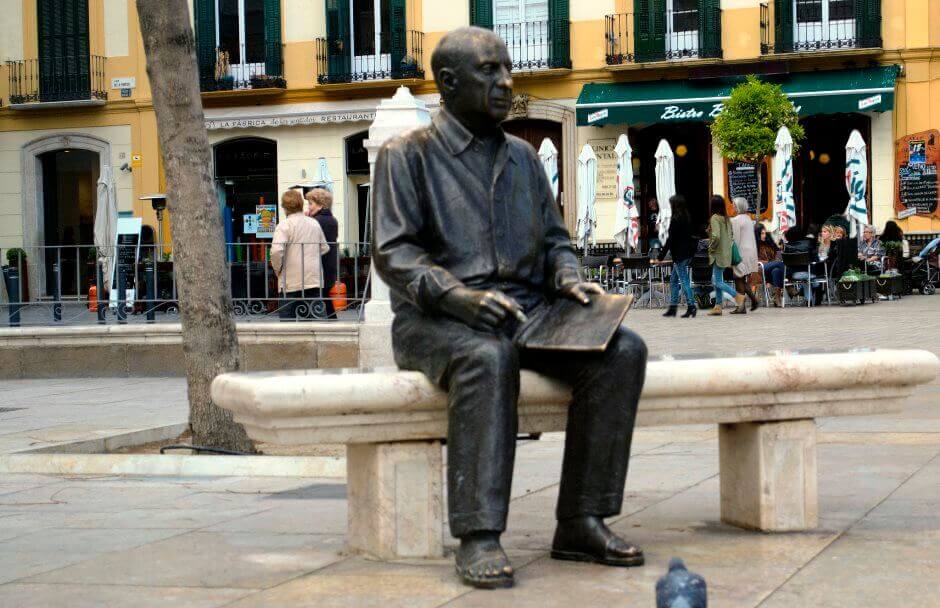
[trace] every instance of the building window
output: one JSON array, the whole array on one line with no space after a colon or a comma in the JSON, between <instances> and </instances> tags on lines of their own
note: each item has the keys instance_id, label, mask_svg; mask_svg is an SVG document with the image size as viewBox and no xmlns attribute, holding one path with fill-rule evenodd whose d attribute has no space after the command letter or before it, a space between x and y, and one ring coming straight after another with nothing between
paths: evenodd
<instances>
[{"instance_id":1,"label":"building window","mask_svg":"<svg viewBox=\"0 0 940 608\"><path fill-rule=\"evenodd\" d=\"M372 78L387 78L390 65L390 46L391 16L389 0L350 0L350 24L354 72L372 75Z\"/></svg>"},{"instance_id":2,"label":"building window","mask_svg":"<svg viewBox=\"0 0 940 608\"><path fill-rule=\"evenodd\" d=\"M667 27L666 44L667 56L675 58L698 56L700 18L698 7L698 0L667 0L667 16L666 23Z\"/></svg>"},{"instance_id":3,"label":"building window","mask_svg":"<svg viewBox=\"0 0 940 608\"><path fill-rule=\"evenodd\" d=\"M817 50L823 48L850 48L855 46L856 34L855 0L794 0L794 39L796 50Z\"/></svg>"},{"instance_id":4,"label":"building window","mask_svg":"<svg viewBox=\"0 0 940 608\"><path fill-rule=\"evenodd\" d=\"M216 0L216 44L220 51L227 53L231 76L237 81L248 81L251 75L264 74L265 60L264 4L263 0Z\"/></svg>"}]
</instances>

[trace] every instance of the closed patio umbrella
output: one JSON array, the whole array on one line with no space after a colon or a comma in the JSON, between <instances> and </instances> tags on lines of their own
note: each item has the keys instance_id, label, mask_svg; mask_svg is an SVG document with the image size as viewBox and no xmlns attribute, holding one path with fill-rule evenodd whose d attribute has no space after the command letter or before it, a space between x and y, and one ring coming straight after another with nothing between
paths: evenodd
<instances>
[{"instance_id":1,"label":"closed patio umbrella","mask_svg":"<svg viewBox=\"0 0 940 608\"><path fill-rule=\"evenodd\" d=\"M867 188L868 169L866 151L866 144L858 130L853 130L846 145L845 183L850 198L844 215L850 224L850 237L856 237L861 234L863 226L868 223Z\"/></svg>"},{"instance_id":2,"label":"closed patio umbrella","mask_svg":"<svg viewBox=\"0 0 940 608\"><path fill-rule=\"evenodd\" d=\"M597 159L591 145L585 144L578 158L578 166L577 183L578 191L578 215L576 235L578 244L586 253L589 246L596 244L596 227L597 223L595 205L596 193Z\"/></svg>"},{"instance_id":3,"label":"closed patio umbrella","mask_svg":"<svg viewBox=\"0 0 940 608\"><path fill-rule=\"evenodd\" d=\"M111 167L107 165L102 168L97 185L97 205L94 226L94 242L97 252L97 257L102 266L102 275L106 283L109 283L116 236L118 212L117 211L116 188Z\"/></svg>"},{"instance_id":4,"label":"closed patio umbrella","mask_svg":"<svg viewBox=\"0 0 940 608\"><path fill-rule=\"evenodd\" d=\"M557 150L551 140L552 139L545 137L541 144L538 153L540 160L549 182L553 195L553 199L557 201L559 192L558 175L558 163Z\"/></svg>"},{"instance_id":5,"label":"closed patio umbrella","mask_svg":"<svg viewBox=\"0 0 940 608\"><path fill-rule=\"evenodd\" d=\"M639 228L639 214L635 202L634 174L632 163L632 149L625 134L620 134L615 150L617 157L617 201L614 232L614 238L620 246L624 248L627 254L636 249L638 244Z\"/></svg>"},{"instance_id":6,"label":"closed patio umbrella","mask_svg":"<svg viewBox=\"0 0 940 608\"><path fill-rule=\"evenodd\" d=\"M773 176L775 191L771 232L778 234L782 234L797 224L796 211L793 193L794 178L792 161L793 143L792 137L787 127L783 126L778 131L775 142L775 152L773 160Z\"/></svg>"},{"instance_id":7,"label":"closed patio umbrella","mask_svg":"<svg viewBox=\"0 0 940 608\"><path fill-rule=\"evenodd\" d=\"M655 171L657 200L659 207L659 213L657 221L658 235L660 241L663 245L668 238L669 228L671 221L671 206L669 200L676 193L675 182L675 166L673 153L667 141L662 138L655 153L656 163Z\"/></svg>"}]
</instances>

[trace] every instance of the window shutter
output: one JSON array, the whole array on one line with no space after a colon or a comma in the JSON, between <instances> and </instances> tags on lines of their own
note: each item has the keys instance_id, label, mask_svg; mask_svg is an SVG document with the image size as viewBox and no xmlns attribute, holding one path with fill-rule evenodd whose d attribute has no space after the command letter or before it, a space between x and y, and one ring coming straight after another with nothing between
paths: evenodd
<instances>
[{"instance_id":1,"label":"window shutter","mask_svg":"<svg viewBox=\"0 0 940 608\"><path fill-rule=\"evenodd\" d=\"M281 11L280 0L264 0L265 52L265 74L269 76L284 76L281 40Z\"/></svg>"},{"instance_id":2,"label":"window shutter","mask_svg":"<svg viewBox=\"0 0 940 608\"><path fill-rule=\"evenodd\" d=\"M351 80L351 62L350 49L351 45L350 32L350 13L349 0L326 0L327 26L328 83L347 82Z\"/></svg>"},{"instance_id":3,"label":"window shutter","mask_svg":"<svg viewBox=\"0 0 940 608\"><path fill-rule=\"evenodd\" d=\"M65 101L90 97L90 65L88 11L88 0L39 0L37 5L39 84L40 101Z\"/></svg>"},{"instance_id":4,"label":"window shutter","mask_svg":"<svg viewBox=\"0 0 940 608\"><path fill-rule=\"evenodd\" d=\"M722 56L721 33L721 21L720 0L698 0L699 22L699 56L703 58L717 58Z\"/></svg>"},{"instance_id":5,"label":"window shutter","mask_svg":"<svg viewBox=\"0 0 940 608\"><path fill-rule=\"evenodd\" d=\"M883 46L881 30L881 4L880 0L856 0L855 5L855 13L857 46L863 48L879 48Z\"/></svg>"},{"instance_id":6,"label":"window shutter","mask_svg":"<svg viewBox=\"0 0 940 608\"><path fill-rule=\"evenodd\" d=\"M774 18L775 32L775 38L774 49L776 53L785 53L793 51L794 35L794 11L793 0L775 0L775 14Z\"/></svg>"},{"instance_id":7,"label":"window shutter","mask_svg":"<svg viewBox=\"0 0 940 608\"><path fill-rule=\"evenodd\" d=\"M549 0L549 27L551 50L549 68L571 68L570 45L570 25L569 0Z\"/></svg>"},{"instance_id":8,"label":"window shutter","mask_svg":"<svg viewBox=\"0 0 940 608\"><path fill-rule=\"evenodd\" d=\"M665 0L635 0L634 6L635 56L637 62L659 61L665 59L666 6Z\"/></svg>"},{"instance_id":9,"label":"window shutter","mask_svg":"<svg viewBox=\"0 0 940 608\"><path fill-rule=\"evenodd\" d=\"M216 13L214 0L195 0L196 51L199 70L200 81L202 90L213 90L215 78L216 48Z\"/></svg>"},{"instance_id":10,"label":"window shutter","mask_svg":"<svg viewBox=\"0 0 940 608\"><path fill-rule=\"evenodd\" d=\"M405 77L403 66L407 52L406 2L406 0L390 0L390 48L391 74L393 79Z\"/></svg>"},{"instance_id":11,"label":"window shutter","mask_svg":"<svg viewBox=\"0 0 940 608\"><path fill-rule=\"evenodd\" d=\"M493 0L470 0L470 24L476 26L489 29L493 29Z\"/></svg>"}]
</instances>

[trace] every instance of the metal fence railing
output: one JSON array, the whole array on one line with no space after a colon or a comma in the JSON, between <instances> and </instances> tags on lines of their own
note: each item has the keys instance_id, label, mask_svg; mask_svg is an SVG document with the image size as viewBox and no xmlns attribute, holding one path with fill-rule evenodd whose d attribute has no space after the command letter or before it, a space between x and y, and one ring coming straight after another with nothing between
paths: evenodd
<instances>
[{"instance_id":1,"label":"metal fence railing","mask_svg":"<svg viewBox=\"0 0 940 608\"><path fill-rule=\"evenodd\" d=\"M424 33L416 30L401 31L402 40L397 32L383 31L380 37L380 52L366 52L351 54L348 42L338 38L316 38L317 79L319 84L334 84L380 80L417 79L424 79Z\"/></svg>"},{"instance_id":2,"label":"metal fence railing","mask_svg":"<svg viewBox=\"0 0 940 608\"><path fill-rule=\"evenodd\" d=\"M878 48L883 46L882 33L881 3L865 0L775 0L773 18L769 2L762 4L760 13L761 53L771 53L816 52L851 49Z\"/></svg>"},{"instance_id":3,"label":"metal fence railing","mask_svg":"<svg viewBox=\"0 0 940 608\"><path fill-rule=\"evenodd\" d=\"M505 43L509 51L513 71L528 71L557 68L570 68L570 23L566 20L556 19L552 20L531 21L512 23L503 23L494 25L494 31Z\"/></svg>"},{"instance_id":4,"label":"metal fence railing","mask_svg":"<svg viewBox=\"0 0 940 608\"><path fill-rule=\"evenodd\" d=\"M106 57L94 55L77 55L75 56L53 56L11 61L6 61L8 70L10 103L15 104L88 100L107 101L108 89L106 78Z\"/></svg>"},{"instance_id":5,"label":"metal fence railing","mask_svg":"<svg viewBox=\"0 0 940 608\"><path fill-rule=\"evenodd\" d=\"M620 65L633 63L635 38L634 34L635 18L632 13L621 13L617 14L605 15L606 31L605 35L606 47L606 64L611 65Z\"/></svg>"},{"instance_id":6,"label":"metal fence railing","mask_svg":"<svg viewBox=\"0 0 940 608\"><path fill-rule=\"evenodd\" d=\"M608 65L618 65L671 60L717 58L722 57L721 36L722 13L720 8L699 9L695 4L686 9L657 12L646 10L635 13L608 14L605 19L605 57Z\"/></svg>"},{"instance_id":7,"label":"metal fence railing","mask_svg":"<svg viewBox=\"0 0 940 608\"><path fill-rule=\"evenodd\" d=\"M120 246L103 249L85 245L71 245L8 249L3 252L2 280L0 284L0 326L36 326L179 321L179 302L177 280L171 247L147 243L138 247ZM229 274L233 314L239 322L287 320L305 321L360 320L362 307L369 297L369 273L371 262L368 244L352 242L331 243L337 253L320 256L318 244L291 243L282 255L273 255L271 242L227 243L225 252ZM313 287L317 275L321 287Z\"/></svg>"}]
</instances>

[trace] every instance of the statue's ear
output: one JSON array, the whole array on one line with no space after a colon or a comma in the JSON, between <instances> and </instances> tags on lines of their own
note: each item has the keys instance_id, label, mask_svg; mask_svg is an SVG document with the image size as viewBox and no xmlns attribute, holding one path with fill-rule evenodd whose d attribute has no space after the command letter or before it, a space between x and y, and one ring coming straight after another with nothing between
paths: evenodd
<instances>
[{"instance_id":1,"label":"statue's ear","mask_svg":"<svg viewBox=\"0 0 940 608\"><path fill-rule=\"evenodd\" d=\"M456 72L453 68L445 67L440 70L438 75L439 85L443 94L449 94L454 92L458 85L458 80Z\"/></svg>"}]
</instances>

